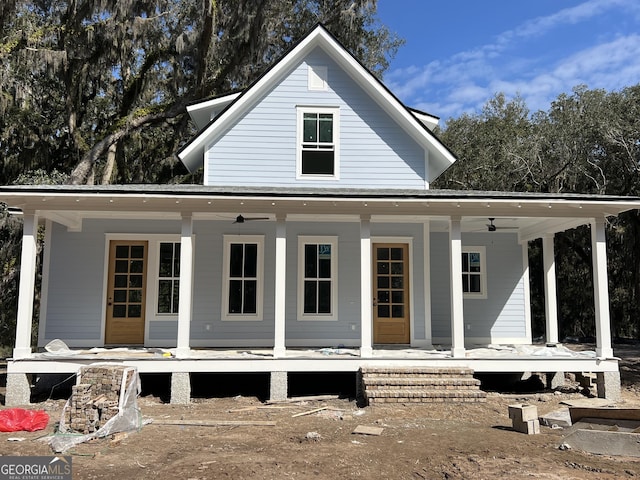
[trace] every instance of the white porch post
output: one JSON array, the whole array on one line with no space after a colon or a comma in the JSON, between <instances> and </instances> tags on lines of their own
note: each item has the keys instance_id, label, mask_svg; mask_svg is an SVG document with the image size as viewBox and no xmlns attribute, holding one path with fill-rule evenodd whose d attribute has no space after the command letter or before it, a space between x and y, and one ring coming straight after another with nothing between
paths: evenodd
<instances>
[{"instance_id":1,"label":"white porch post","mask_svg":"<svg viewBox=\"0 0 640 480\"><path fill-rule=\"evenodd\" d=\"M609 304L607 262L605 230L605 218L596 218L591 224L592 252L595 310L596 332L596 353L598 357L603 357L608 358L613 357L613 353L611 337Z\"/></svg>"},{"instance_id":2,"label":"white porch post","mask_svg":"<svg viewBox=\"0 0 640 480\"><path fill-rule=\"evenodd\" d=\"M558 330L557 299L556 274L554 255L554 234L547 234L543 236L543 258L545 297L546 338L546 343L558 343Z\"/></svg>"},{"instance_id":3,"label":"white porch post","mask_svg":"<svg viewBox=\"0 0 640 480\"><path fill-rule=\"evenodd\" d=\"M286 274L286 215L276 215L276 223L275 268L275 314L274 337L274 349L273 354L275 358L286 356L285 333Z\"/></svg>"},{"instance_id":4,"label":"white porch post","mask_svg":"<svg viewBox=\"0 0 640 480\"><path fill-rule=\"evenodd\" d=\"M463 298L462 275L462 252L461 229L461 217L450 217L449 223L450 253L450 275L451 297L451 336L452 344L451 351L454 358L465 357L464 334L464 317Z\"/></svg>"},{"instance_id":5,"label":"white porch post","mask_svg":"<svg viewBox=\"0 0 640 480\"><path fill-rule=\"evenodd\" d=\"M193 219L191 213L182 213L181 236L180 267L180 281L179 297L177 342L176 357L188 357L190 352L190 327L192 312L193 284L193 252Z\"/></svg>"},{"instance_id":6,"label":"white porch post","mask_svg":"<svg viewBox=\"0 0 640 480\"><path fill-rule=\"evenodd\" d=\"M38 218L34 211L23 211L23 230L20 275L18 304L16 326L16 338L13 353L13 359L27 358L31 356L31 337L36 267L37 244Z\"/></svg>"},{"instance_id":7,"label":"white porch post","mask_svg":"<svg viewBox=\"0 0 640 480\"><path fill-rule=\"evenodd\" d=\"M423 252L424 258L423 262L424 266L424 284L425 286L423 294L424 298L424 320L425 336L424 345L428 348L433 348L432 335L431 297L430 256L430 224L427 220L423 225Z\"/></svg>"},{"instance_id":8,"label":"white porch post","mask_svg":"<svg viewBox=\"0 0 640 480\"><path fill-rule=\"evenodd\" d=\"M360 261L361 273L361 341L360 353L361 357L369 357L373 355L372 314L372 260L371 256L372 252L371 238L370 215L361 215L360 222L360 249L361 257Z\"/></svg>"}]
</instances>

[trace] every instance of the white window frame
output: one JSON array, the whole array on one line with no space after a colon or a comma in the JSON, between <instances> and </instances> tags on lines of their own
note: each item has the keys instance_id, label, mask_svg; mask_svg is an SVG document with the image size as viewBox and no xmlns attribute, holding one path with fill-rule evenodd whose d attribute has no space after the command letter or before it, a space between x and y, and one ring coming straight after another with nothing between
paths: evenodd
<instances>
[{"instance_id":1,"label":"white window frame","mask_svg":"<svg viewBox=\"0 0 640 480\"><path fill-rule=\"evenodd\" d=\"M221 316L221 321L263 321L263 315L264 270L264 235L224 235L223 240L222 299L221 303L222 307ZM257 244L256 271L256 313L252 314L233 314L229 313L229 300L230 264L229 266L231 245L239 243L244 244Z\"/></svg>"},{"instance_id":2,"label":"white window frame","mask_svg":"<svg viewBox=\"0 0 640 480\"><path fill-rule=\"evenodd\" d=\"M300 235L298 238L298 283L297 288L298 292L297 299L297 315L298 321L334 321L338 320L338 273L337 269L338 265L338 236L312 236ZM323 244L331 244L331 313L304 313L304 291L305 273L304 269L305 253L305 246L310 244L314 245Z\"/></svg>"},{"instance_id":3,"label":"white window frame","mask_svg":"<svg viewBox=\"0 0 640 480\"><path fill-rule=\"evenodd\" d=\"M172 319L176 319L178 314L178 309L174 312L159 312L158 306L160 291L159 284L161 280L165 280L178 281L178 286L179 284L180 276L160 277L160 260L161 244L166 243L174 245L182 245L179 236L176 240L159 240L155 243L154 248L155 252L154 257L154 277L155 286L154 297L154 303L153 307L155 318L164 318L168 317ZM180 262L180 256L178 256L178 262ZM179 295L179 286L177 294Z\"/></svg>"},{"instance_id":4,"label":"white window frame","mask_svg":"<svg viewBox=\"0 0 640 480\"><path fill-rule=\"evenodd\" d=\"M462 248L462 254L475 253L480 253L480 270L479 274L480 278L480 292L463 292L463 298L468 299L487 299L487 281L486 258L486 247L482 246L466 246ZM469 273L463 271L462 274Z\"/></svg>"},{"instance_id":5,"label":"white window frame","mask_svg":"<svg viewBox=\"0 0 640 480\"><path fill-rule=\"evenodd\" d=\"M297 120L296 153L296 179L301 180L339 180L340 166L340 111L339 107L314 106L297 106ZM303 134L304 126L303 118L305 113L328 114L333 114L333 141L334 163L334 172L332 175L326 174L303 174L302 171Z\"/></svg>"}]
</instances>

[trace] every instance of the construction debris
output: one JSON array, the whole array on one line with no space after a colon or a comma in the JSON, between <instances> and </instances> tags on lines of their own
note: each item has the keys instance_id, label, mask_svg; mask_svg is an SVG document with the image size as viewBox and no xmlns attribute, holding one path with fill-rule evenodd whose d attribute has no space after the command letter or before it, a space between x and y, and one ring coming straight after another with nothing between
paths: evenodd
<instances>
[{"instance_id":1,"label":"construction debris","mask_svg":"<svg viewBox=\"0 0 640 480\"><path fill-rule=\"evenodd\" d=\"M508 409L509 413L509 417L512 421L513 429L519 432L528 434L528 435L540 433L540 424L537 412L537 407L533 405L521 404L514 405L509 405Z\"/></svg>"},{"instance_id":2,"label":"construction debris","mask_svg":"<svg viewBox=\"0 0 640 480\"><path fill-rule=\"evenodd\" d=\"M384 429L381 427L358 425L354 430L352 433L355 434L369 435L376 436L380 436L382 433Z\"/></svg>"},{"instance_id":3,"label":"construction debris","mask_svg":"<svg viewBox=\"0 0 640 480\"><path fill-rule=\"evenodd\" d=\"M292 418L309 415L315 413L325 410L329 407L325 406L322 406L324 407L317 408L309 411L299 413L292 415Z\"/></svg>"},{"instance_id":4,"label":"construction debris","mask_svg":"<svg viewBox=\"0 0 640 480\"><path fill-rule=\"evenodd\" d=\"M79 368L77 375L77 383L72 388L72 395L64 406L59 426L59 433L45 438L55 452L63 452L75 445L97 438L105 437L120 432L128 432L140 429L143 423L137 404L137 396L140 392L140 383L136 368L119 365L92 365Z\"/></svg>"},{"instance_id":5,"label":"construction debris","mask_svg":"<svg viewBox=\"0 0 640 480\"><path fill-rule=\"evenodd\" d=\"M573 448L595 454L640 457L640 409L608 408L590 408L580 407L578 408L570 408L570 414L573 425L569 430L561 445L569 445Z\"/></svg>"},{"instance_id":6,"label":"construction debris","mask_svg":"<svg viewBox=\"0 0 640 480\"><path fill-rule=\"evenodd\" d=\"M568 408L563 408L539 417L540 423L541 425L553 428L569 428L572 424Z\"/></svg>"}]
</instances>

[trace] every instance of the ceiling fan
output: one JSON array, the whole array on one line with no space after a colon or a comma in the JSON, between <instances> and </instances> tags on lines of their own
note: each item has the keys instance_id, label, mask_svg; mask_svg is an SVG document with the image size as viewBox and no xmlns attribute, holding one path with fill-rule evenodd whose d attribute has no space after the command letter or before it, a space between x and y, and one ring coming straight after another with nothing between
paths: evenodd
<instances>
[{"instance_id":1,"label":"ceiling fan","mask_svg":"<svg viewBox=\"0 0 640 480\"><path fill-rule=\"evenodd\" d=\"M269 217L244 217L243 215L239 214L235 219L234 224L238 223L241 224L247 222L245 221L262 220L269 220Z\"/></svg>"},{"instance_id":2,"label":"ceiling fan","mask_svg":"<svg viewBox=\"0 0 640 480\"><path fill-rule=\"evenodd\" d=\"M498 230L505 230L512 231L517 230L517 227L512 225L513 226L499 226L495 225L494 220L495 222L495 218L492 217L488 218L488 219L490 223L486 225L488 233L489 232L494 232ZM504 218L501 220L505 220Z\"/></svg>"}]
</instances>

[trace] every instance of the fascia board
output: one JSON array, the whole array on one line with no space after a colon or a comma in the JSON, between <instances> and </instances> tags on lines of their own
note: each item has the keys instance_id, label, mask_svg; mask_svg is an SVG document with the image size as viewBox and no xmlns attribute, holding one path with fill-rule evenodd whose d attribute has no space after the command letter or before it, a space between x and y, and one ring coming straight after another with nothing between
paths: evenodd
<instances>
[{"instance_id":1,"label":"fascia board","mask_svg":"<svg viewBox=\"0 0 640 480\"><path fill-rule=\"evenodd\" d=\"M320 45L344 70L357 83L367 91L372 98L416 141L431 153L430 160L435 160L438 164L430 166L428 182L430 183L456 161L455 157L416 117L414 113L407 108L374 76L347 51L339 45L324 31L324 44Z\"/></svg>"},{"instance_id":2,"label":"fascia board","mask_svg":"<svg viewBox=\"0 0 640 480\"><path fill-rule=\"evenodd\" d=\"M203 128L211 121L211 111L221 111L238 98L241 92L236 92L236 93L225 95L197 103L187 106L187 111L199 130Z\"/></svg>"}]
</instances>

